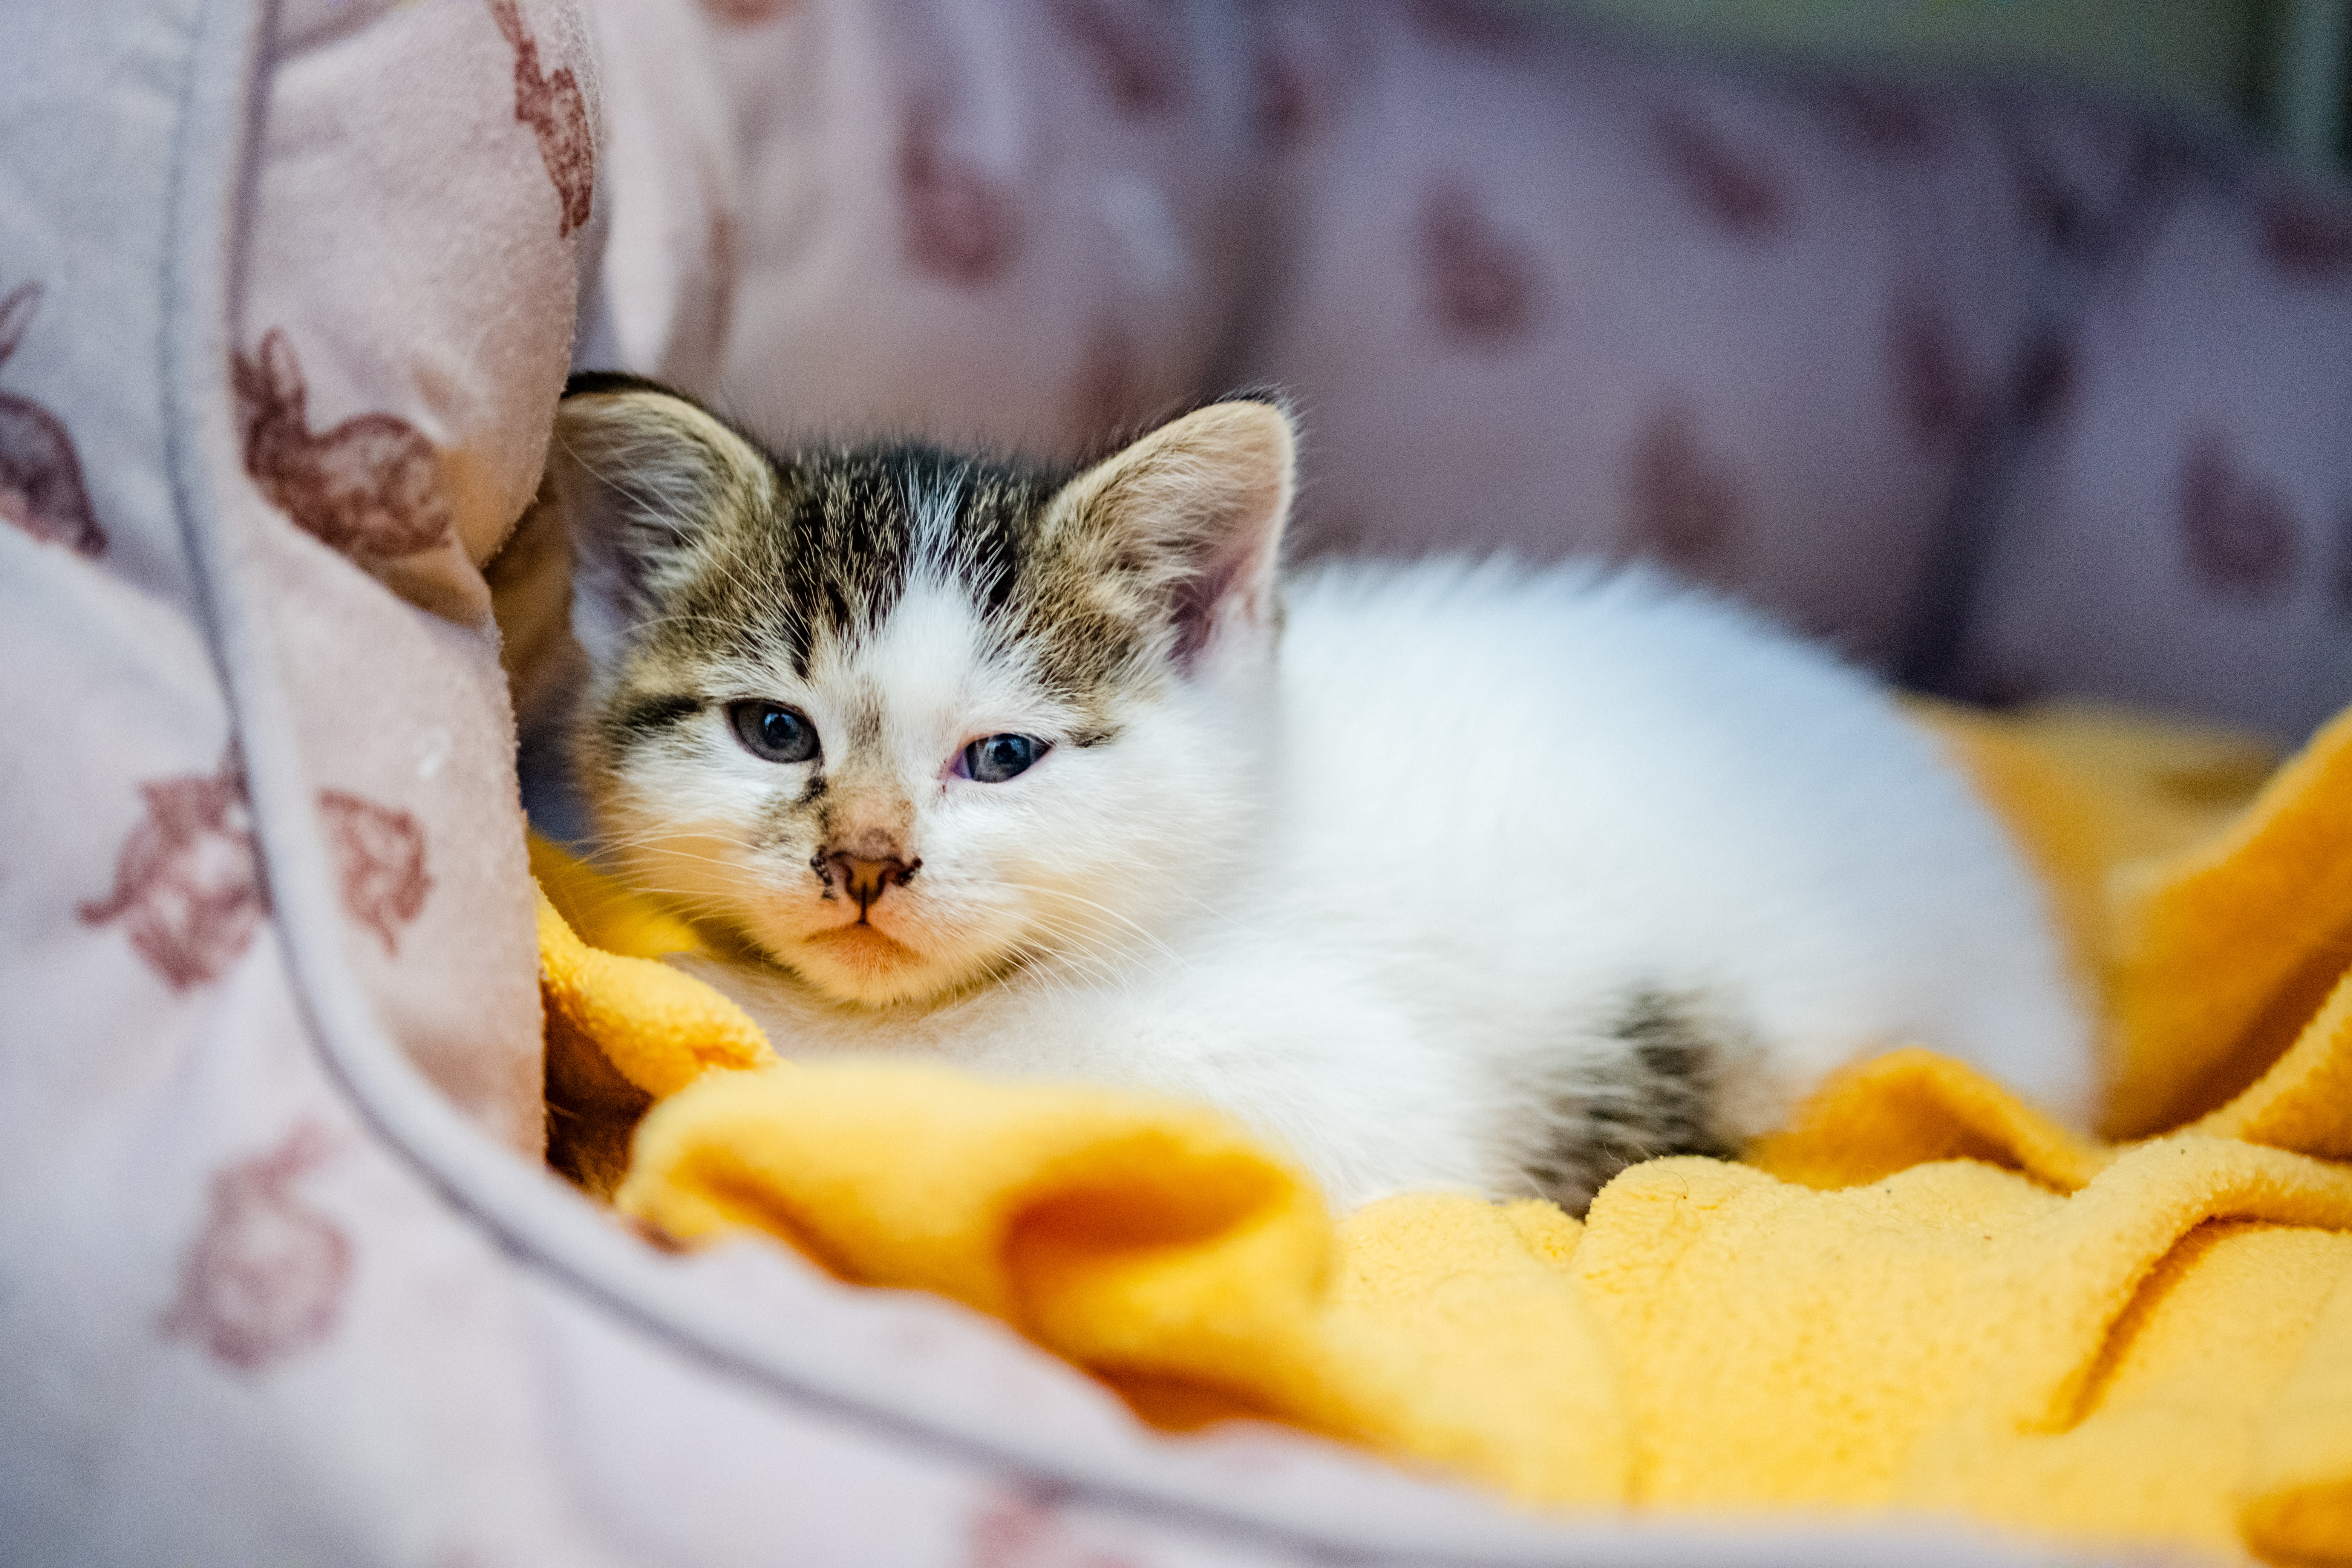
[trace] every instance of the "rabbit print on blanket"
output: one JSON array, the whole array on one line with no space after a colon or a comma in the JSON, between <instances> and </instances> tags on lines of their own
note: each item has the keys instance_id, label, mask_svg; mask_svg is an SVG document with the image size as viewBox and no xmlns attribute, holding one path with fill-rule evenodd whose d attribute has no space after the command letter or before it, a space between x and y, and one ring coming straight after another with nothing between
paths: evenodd
<instances>
[{"instance_id":1,"label":"rabbit print on blanket","mask_svg":"<svg viewBox=\"0 0 2352 1568\"><path fill-rule=\"evenodd\" d=\"M77 450L64 424L46 407L24 395L0 391L0 518L40 540L55 542L91 558L104 554L107 541L92 510ZM5 366L18 346L41 301L43 290L38 283L26 283L0 299L0 366Z\"/></svg>"},{"instance_id":2,"label":"rabbit print on blanket","mask_svg":"<svg viewBox=\"0 0 2352 1568\"><path fill-rule=\"evenodd\" d=\"M307 382L291 341L281 328L266 332L254 357L233 356L232 370L244 437L245 465L271 503L327 545L362 560L389 560L416 553L438 544L452 527L452 512L440 489L435 449L424 435L404 419L384 413L359 414L319 433L309 427Z\"/></svg>"}]
</instances>

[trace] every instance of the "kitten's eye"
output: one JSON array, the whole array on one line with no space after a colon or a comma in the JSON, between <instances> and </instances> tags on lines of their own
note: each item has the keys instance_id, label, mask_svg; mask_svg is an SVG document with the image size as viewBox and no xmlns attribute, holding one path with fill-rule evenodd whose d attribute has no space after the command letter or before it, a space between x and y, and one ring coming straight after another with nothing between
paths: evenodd
<instances>
[{"instance_id":1,"label":"kitten's eye","mask_svg":"<svg viewBox=\"0 0 2352 1568\"><path fill-rule=\"evenodd\" d=\"M997 783L1008 780L1030 768L1048 748L1048 743L1030 736L1006 733L985 737L968 745L959 758L958 773L978 783Z\"/></svg>"},{"instance_id":2,"label":"kitten's eye","mask_svg":"<svg viewBox=\"0 0 2352 1568\"><path fill-rule=\"evenodd\" d=\"M819 738L813 723L801 712L770 701L748 700L730 704L728 714L735 734L745 748L755 755L772 763L788 763L807 762L819 755Z\"/></svg>"}]
</instances>

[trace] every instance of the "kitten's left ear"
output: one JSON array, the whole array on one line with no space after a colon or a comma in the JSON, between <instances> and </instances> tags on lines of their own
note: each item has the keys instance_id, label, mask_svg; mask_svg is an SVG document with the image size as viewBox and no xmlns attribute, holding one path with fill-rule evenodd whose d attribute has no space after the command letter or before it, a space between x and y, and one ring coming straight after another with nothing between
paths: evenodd
<instances>
[{"instance_id":1,"label":"kitten's left ear","mask_svg":"<svg viewBox=\"0 0 2352 1568\"><path fill-rule=\"evenodd\" d=\"M1280 541L1294 489L1295 436L1284 410L1265 402L1231 400L1172 420L1081 474L1055 497L1048 518L1049 537L1083 570L1122 575L1163 600L1175 637L1175 655L1188 668L1211 644L1236 636L1271 637L1277 616L1276 577Z\"/></svg>"}]
</instances>

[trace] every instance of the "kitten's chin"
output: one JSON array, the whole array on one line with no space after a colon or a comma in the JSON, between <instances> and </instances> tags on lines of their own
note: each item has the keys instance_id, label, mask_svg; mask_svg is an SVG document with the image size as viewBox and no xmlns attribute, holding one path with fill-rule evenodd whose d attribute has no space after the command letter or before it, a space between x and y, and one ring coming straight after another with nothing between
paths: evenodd
<instances>
[{"instance_id":1,"label":"kitten's chin","mask_svg":"<svg viewBox=\"0 0 2352 1568\"><path fill-rule=\"evenodd\" d=\"M873 926L863 922L824 929L801 938L789 954L780 954L803 979L833 1000L853 1005L877 1007L929 1001L953 988L954 979L935 961Z\"/></svg>"}]
</instances>

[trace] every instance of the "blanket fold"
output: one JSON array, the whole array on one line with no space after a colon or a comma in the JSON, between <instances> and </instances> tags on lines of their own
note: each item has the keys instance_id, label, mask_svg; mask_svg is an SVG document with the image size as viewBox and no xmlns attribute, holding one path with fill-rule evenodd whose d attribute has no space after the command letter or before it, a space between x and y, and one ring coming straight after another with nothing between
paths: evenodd
<instances>
[{"instance_id":1,"label":"blanket fold","mask_svg":"<svg viewBox=\"0 0 2352 1568\"><path fill-rule=\"evenodd\" d=\"M1548 1205L1433 1192L1388 1199L1333 1223L1300 1176L1212 1111L1091 1087L999 1081L905 1062L778 1063L733 1005L672 969L583 944L573 925L649 952L692 942L580 867L541 850L551 1042L568 1030L650 1100L615 1200L624 1212L686 1243L767 1236L848 1280L933 1289L1000 1317L1119 1391L1144 1417L1175 1429L1233 1415L1278 1420L1550 1504L1932 1510L2094 1542L2162 1542L2298 1563L2352 1562L2352 719L2339 720L2237 810L2257 771L2235 742L2098 716L1927 714L2049 875L2080 966L2110 1017L2110 1124L2159 1135L2116 1144L2069 1131L1960 1064L1908 1048L1844 1072L1739 1163L1676 1157L1630 1167L1602 1191L1582 1224Z\"/></svg>"}]
</instances>

